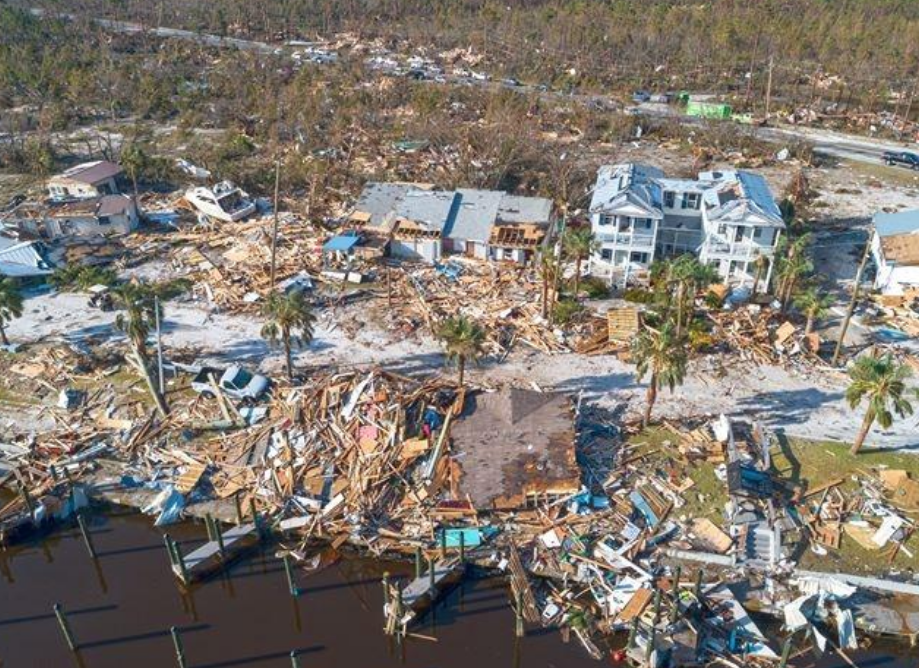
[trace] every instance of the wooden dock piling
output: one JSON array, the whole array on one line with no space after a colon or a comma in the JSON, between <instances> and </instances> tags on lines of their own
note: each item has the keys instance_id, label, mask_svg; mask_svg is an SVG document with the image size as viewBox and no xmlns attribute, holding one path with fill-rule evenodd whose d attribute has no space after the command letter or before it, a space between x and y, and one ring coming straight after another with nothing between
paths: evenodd
<instances>
[{"instance_id":1,"label":"wooden dock piling","mask_svg":"<svg viewBox=\"0 0 919 668\"><path fill-rule=\"evenodd\" d=\"M78 649L65 614L62 608L58 603L53 603L53 610L66 642L71 652L74 652Z\"/></svg>"},{"instance_id":2,"label":"wooden dock piling","mask_svg":"<svg viewBox=\"0 0 919 668\"><path fill-rule=\"evenodd\" d=\"M91 558L96 560L97 554L90 535L81 513L77 513L77 521L84 543Z\"/></svg>"},{"instance_id":3,"label":"wooden dock piling","mask_svg":"<svg viewBox=\"0 0 919 668\"><path fill-rule=\"evenodd\" d=\"M185 655L183 646L179 631L176 626L171 626L170 630L176 654L177 662L179 668L187 668Z\"/></svg>"},{"instance_id":4,"label":"wooden dock piling","mask_svg":"<svg viewBox=\"0 0 919 668\"><path fill-rule=\"evenodd\" d=\"M234 558L239 556L258 542L259 535L255 522L232 528L224 534L219 534L216 538L201 546L187 555L183 555L177 545L173 542L175 557L173 564L173 570L177 577L185 584L202 579L208 575L222 568Z\"/></svg>"}]
</instances>

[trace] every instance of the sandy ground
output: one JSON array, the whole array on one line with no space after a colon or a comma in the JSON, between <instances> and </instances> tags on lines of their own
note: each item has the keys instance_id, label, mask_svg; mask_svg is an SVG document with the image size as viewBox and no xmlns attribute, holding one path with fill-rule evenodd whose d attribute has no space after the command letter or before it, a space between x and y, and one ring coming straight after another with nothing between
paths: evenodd
<instances>
[{"instance_id":1,"label":"sandy ground","mask_svg":"<svg viewBox=\"0 0 919 668\"><path fill-rule=\"evenodd\" d=\"M670 417L727 414L742 414L756 417L789 434L816 439L852 440L861 420L862 410L850 410L844 400L845 376L837 371L809 371L805 375L782 368L741 363L725 367L718 358L707 357L695 362L684 385L671 394L665 391L661 396L655 414ZM643 407L645 386L635 382L633 367L611 356L587 357L574 354L548 355L520 348L500 364L486 359L481 367L469 369L471 378L490 384L511 382L579 393L618 414L638 415ZM163 341L168 354L169 348L190 347L200 351L200 361L222 362L243 360L267 373L281 373L282 363L280 352L269 348L259 334L261 324L256 318L209 313L201 304L172 302L166 306ZM297 354L297 366L337 366L381 364L401 373L449 373L440 347L433 340L398 340L366 323L351 340L336 324L342 314L325 312L321 316L312 345ZM24 316L14 321L8 331L13 341L23 343L46 339L118 344L119 335L112 327L115 315L86 307L86 295L63 293L29 297ZM919 450L919 415L898 422L887 433L875 428L869 439L869 445ZM353 306L347 315L359 314L360 306Z\"/></svg>"}]
</instances>

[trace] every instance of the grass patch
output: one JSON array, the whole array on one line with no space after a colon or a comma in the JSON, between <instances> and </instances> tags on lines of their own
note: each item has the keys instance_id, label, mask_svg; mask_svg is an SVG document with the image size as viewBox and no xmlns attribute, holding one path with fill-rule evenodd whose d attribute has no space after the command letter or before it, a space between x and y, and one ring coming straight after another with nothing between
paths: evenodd
<instances>
[{"instance_id":1,"label":"grass patch","mask_svg":"<svg viewBox=\"0 0 919 668\"><path fill-rule=\"evenodd\" d=\"M828 441L812 441L778 436L779 447L773 449L771 474L791 492L805 493L839 479L843 479L838 488L848 500L861 494L861 484L853 477L864 478L875 476L879 469L903 469L914 479L919 480L919 455L893 451L866 450L857 456L849 453L850 444ZM688 476L696 483L682 495L686 505L671 512L671 519L687 520L699 517L706 517L720 527L724 527L723 512L728 497L726 484L715 475L716 464L705 461L686 463L677 447L682 436L667 427L650 427L627 438L628 451L626 458L650 473L654 470L660 478L668 478L677 485ZM871 574L880 577L890 569L919 568L919 556L910 557L902 548L891 563L887 549L869 550L844 533L838 550L828 549L829 555L821 556L804 547L794 551L794 545L788 543L785 548L793 550L801 568L830 572L846 572L856 574ZM915 555L919 555L919 534L914 533L904 546ZM919 513L902 513L914 520L919 520ZM635 460L641 455L646 455L645 459Z\"/></svg>"},{"instance_id":2,"label":"grass patch","mask_svg":"<svg viewBox=\"0 0 919 668\"><path fill-rule=\"evenodd\" d=\"M677 482L684 476L691 478L695 485L682 494L686 505L671 512L675 518L682 518L706 517L720 526L723 521L722 517L724 506L728 499L725 483L721 482L715 474L715 465L707 462L700 462L693 464L684 462L677 446L681 439L679 434L665 427L652 426L630 437L626 442L631 447L627 456L630 459L641 454L649 455L647 461L657 468L662 476L667 477L671 465L676 467Z\"/></svg>"}]
</instances>

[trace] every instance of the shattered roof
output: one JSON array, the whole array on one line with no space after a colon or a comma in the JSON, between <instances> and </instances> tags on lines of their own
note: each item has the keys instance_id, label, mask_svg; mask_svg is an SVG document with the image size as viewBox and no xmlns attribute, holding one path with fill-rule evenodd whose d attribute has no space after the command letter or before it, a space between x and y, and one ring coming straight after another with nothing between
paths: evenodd
<instances>
[{"instance_id":1,"label":"shattered roof","mask_svg":"<svg viewBox=\"0 0 919 668\"><path fill-rule=\"evenodd\" d=\"M95 161L78 164L53 177L52 180L62 180L64 179L92 185L99 183L122 173L122 168L117 164L105 160L101 161Z\"/></svg>"},{"instance_id":2,"label":"shattered roof","mask_svg":"<svg viewBox=\"0 0 919 668\"><path fill-rule=\"evenodd\" d=\"M395 214L396 218L409 220L429 230L442 232L452 217L457 197L454 192L415 190L410 190L396 203Z\"/></svg>"},{"instance_id":3,"label":"shattered roof","mask_svg":"<svg viewBox=\"0 0 919 668\"><path fill-rule=\"evenodd\" d=\"M354 207L350 219L365 222L371 227L391 227L399 219L410 220L432 231L440 231L445 237L486 242L496 222L549 224L553 202L545 198L510 195L501 191L473 189L460 189L453 191L434 190L428 185L405 183L387 183L371 182L366 185Z\"/></svg>"},{"instance_id":4,"label":"shattered roof","mask_svg":"<svg viewBox=\"0 0 919 668\"><path fill-rule=\"evenodd\" d=\"M125 195L104 195L104 196L78 200L68 202L52 207L47 214L52 217L83 216L107 216L123 214L130 210L132 203L131 198Z\"/></svg>"},{"instance_id":5,"label":"shattered roof","mask_svg":"<svg viewBox=\"0 0 919 668\"><path fill-rule=\"evenodd\" d=\"M568 397L560 393L545 393L519 388L505 388L497 392L475 394L467 397L462 414L451 427L451 438L456 456L462 467L461 491L469 496L476 508L510 508L522 506L528 493L574 493L580 488L580 471L575 459L575 428Z\"/></svg>"},{"instance_id":6,"label":"shattered roof","mask_svg":"<svg viewBox=\"0 0 919 668\"><path fill-rule=\"evenodd\" d=\"M31 241L24 242L0 236L0 275L14 277L24 277L46 275L52 273L51 265L45 258L38 243Z\"/></svg>"},{"instance_id":7,"label":"shattered roof","mask_svg":"<svg viewBox=\"0 0 919 668\"><path fill-rule=\"evenodd\" d=\"M765 179L760 175L749 172L728 170L723 172L709 172L700 174L701 179L716 181L715 185L704 193L703 200L708 220L721 222L751 224L784 229L785 225L782 215Z\"/></svg>"},{"instance_id":8,"label":"shattered roof","mask_svg":"<svg viewBox=\"0 0 919 668\"><path fill-rule=\"evenodd\" d=\"M590 205L590 213L614 213L624 208L637 209L645 215L654 218L662 218L662 191L657 179L663 178L664 174L660 169L639 163L628 163L617 165L606 165L600 168Z\"/></svg>"},{"instance_id":9,"label":"shattered roof","mask_svg":"<svg viewBox=\"0 0 919 668\"><path fill-rule=\"evenodd\" d=\"M369 214L369 222L371 226L380 226L387 222L399 202L406 193L413 190L421 190L418 185L407 183L389 183L371 182L366 184L354 207L355 211L364 214Z\"/></svg>"}]
</instances>

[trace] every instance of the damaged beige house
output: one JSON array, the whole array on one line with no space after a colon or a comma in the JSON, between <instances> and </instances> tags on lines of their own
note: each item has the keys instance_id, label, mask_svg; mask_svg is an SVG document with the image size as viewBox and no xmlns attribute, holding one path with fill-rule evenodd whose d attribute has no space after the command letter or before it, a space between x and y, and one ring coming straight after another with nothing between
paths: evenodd
<instances>
[{"instance_id":1,"label":"damaged beige house","mask_svg":"<svg viewBox=\"0 0 919 668\"><path fill-rule=\"evenodd\" d=\"M2 221L5 226L29 237L53 240L77 237L108 236L128 234L139 227L139 212L133 198L119 192L118 178L123 172L119 165L104 160L79 164L50 178L46 185L48 199L42 202L25 202L8 213Z\"/></svg>"}]
</instances>

